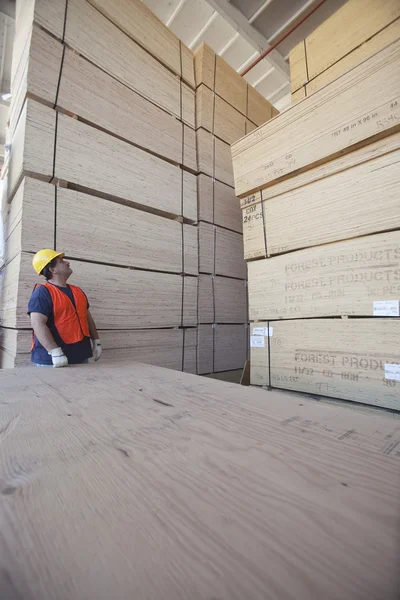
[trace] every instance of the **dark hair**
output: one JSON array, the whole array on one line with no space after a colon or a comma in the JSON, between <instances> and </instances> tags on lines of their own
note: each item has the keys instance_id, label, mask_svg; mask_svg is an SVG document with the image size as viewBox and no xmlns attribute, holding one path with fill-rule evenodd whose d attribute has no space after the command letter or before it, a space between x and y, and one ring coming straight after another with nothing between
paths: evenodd
<instances>
[{"instance_id":1,"label":"dark hair","mask_svg":"<svg viewBox=\"0 0 400 600\"><path fill-rule=\"evenodd\" d=\"M44 276L46 280L50 280L52 278L52 274L50 270L50 269L55 267L57 262L57 258L59 257L56 257L42 269L40 275Z\"/></svg>"}]
</instances>

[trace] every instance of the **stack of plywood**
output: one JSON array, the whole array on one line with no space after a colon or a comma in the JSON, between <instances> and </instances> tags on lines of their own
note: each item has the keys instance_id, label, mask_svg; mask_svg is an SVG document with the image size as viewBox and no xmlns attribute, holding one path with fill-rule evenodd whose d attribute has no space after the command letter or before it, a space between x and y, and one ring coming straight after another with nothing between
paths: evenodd
<instances>
[{"instance_id":1,"label":"stack of plywood","mask_svg":"<svg viewBox=\"0 0 400 600\"><path fill-rule=\"evenodd\" d=\"M12 97L8 133L11 155L8 167L8 203L3 212L6 217L6 257L2 272L1 339L4 366L29 362L29 319L26 312L31 290L38 280L32 268L32 255L41 248L55 248L68 254L75 272L71 281L85 289L103 342L105 359L140 358L154 364L196 371L196 351L198 248L197 214L194 55L138 0L19 0L16 9L16 32L12 72Z\"/></svg>"},{"instance_id":2,"label":"stack of plywood","mask_svg":"<svg viewBox=\"0 0 400 600\"><path fill-rule=\"evenodd\" d=\"M251 383L297 390L400 409L400 312L400 180L399 176L400 144L400 44L398 40L333 82L236 143L232 148L236 190L242 201L245 257L248 261L249 291L249 312L251 324Z\"/></svg>"},{"instance_id":3,"label":"stack of plywood","mask_svg":"<svg viewBox=\"0 0 400 600\"><path fill-rule=\"evenodd\" d=\"M343 6L290 52L290 68L292 99L292 104L311 95L400 38L400 2L396 0L348 0Z\"/></svg>"},{"instance_id":4,"label":"stack of plywood","mask_svg":"<svg viewBox=\"0 0 400 600\"><path fill-rule=\"evenodd\" d=\"M243 243L241 209L233 188L233 175L230 145L258 126L269 120L276 111L269 103L220 57L215 54L206 44L202 44L195 54L196 96L196 129L199 173L197 179L198 195L199 247L198 314L198 373L205 373L242 368L247 357L247 272L243 254Z\"/></svg>"}]
</instances>

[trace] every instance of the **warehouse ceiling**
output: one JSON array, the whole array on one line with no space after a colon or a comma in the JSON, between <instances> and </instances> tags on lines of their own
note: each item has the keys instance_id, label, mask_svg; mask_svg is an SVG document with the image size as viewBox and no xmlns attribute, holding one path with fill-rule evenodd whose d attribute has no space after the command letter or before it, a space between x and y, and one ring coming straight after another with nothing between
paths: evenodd
<instances>
[{"instance_id":1,"label":"warehouse ceiling","mask_svg":"<svg viewBox=\"0 0 400 600\"><path fill-rule=\"evenodd\" d=\"M283 35L290 30L313 8L319 4L319 0L142 0L181 40L193 50L203 41L207 43L237 71L241 72ZM252 85L278 109L282 110L290 105L290 88L288 55L291 49L345 3L345 0L325 0L319 8L265 58L246 75L245 79Z\"/></svg>"}]
</instances>

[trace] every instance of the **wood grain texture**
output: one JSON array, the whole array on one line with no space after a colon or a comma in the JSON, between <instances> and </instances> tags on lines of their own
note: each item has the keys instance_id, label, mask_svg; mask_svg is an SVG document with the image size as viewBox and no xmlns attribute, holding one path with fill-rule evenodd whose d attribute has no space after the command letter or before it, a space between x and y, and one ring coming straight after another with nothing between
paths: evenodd
<instances>
[{"instance_id":1,"label":"wood grain texture","mask_svg":"<svg viewBox=\"0 0 400 600\"><path fill-rule=\"evenodd\" d=\"M220 324L210 325L205 325L199 324L198 329L198 374L227 371L243 368L246 358L247 330L245 324L237 325Z\"/></svg>"},{"instance_id":2,"label":"wood grain texture","mask_svg":"<svg viewBox=\"0 0 400 600\"><path fill-rule=\"evenodd\" d=\"M199 172L207 174L232 187L234 183L231 151L229 145L202 128L199 128L196 132L197 146L198 166Z\"/></svg>"},{"instance_id":3,"label":"wood grain texture","mask_svg":"<svg viewBox=\"0 0 400 600\"><path fill-rule=\"evenodd\" d=\"M304 86L300 88L295 92L291 94L291 101L292 105L296 104L296 103L305 98L306 98L306 87Z\"/></svg>"},{"instance_id":4,"label":"wood grain texture","mask_svg":"<svg viewBox=\"0 0 400 600\"><path fill-rule=\"evenodd\" d=\"M349 169L270 199L264 202L264 217L269 255L334 241L347 239L361 235L376 233L390 229L400 228L400 182L399 173L400 149Z\"/></svg>"},{"instance_id":5,"label":"wood grain texture","mask_svg":"<svg viewBox=\"0 0 400 600\"><path fill-rule=\"evenodd\" d=\"M246 207L242 209L243 229L243 234L244 256L245 260L266 257L267 255L267 246L264 217L265 211L262 203L261 202L261 192L257 192L253 195L254 199L254 204Z\"/></svg>"},{"instance_id":6,"label":"wood grain texture","mask_svg":"<svg viewBox=\"0 0 400 600\"><path fill-rule=\"evenodd\" d=\"M52 248L54 244L55 204L55 186L27 177L22 181L10 205L4 232L5 236L5 252L4 259L7 263L22 251L35 253L39 248Z\"/></svg>"},{"instance_id":7,"label":"wood grain texture","mask_svg":"<svg viewBox=\"0 0 400 600\"><path fill-rule=\"evenodd\" d=\"M248 119L246 119L246 135L252 131L253 131L258 127Z\"/></svg>"},{"instance_id":8,"label":"wood grain texture","mask_svg":"<svg viewBox=\"0 0 400 600\"><path fill-rule=\"evenodd\" d=\"M247 116L256 126L260 126L272 118L272 106L266 98L259 93L255 88L248 84L247 87Z\"/></svg>"},{"instance_id":9,"label":"wood grain texture","mask_svg":"<svg viewBox=\"0 0 400 600\"><path fill-rule=\"evenodd\" d=\"M349 152L355 144L365 144L370 139L379 134L383 137L395 132L400 118L400 102L395 100L400 96L400 82L396 75L400 53L400 40L380 52L314 95L305 102L301 102L285 111L279 119L275 119L250 134L231 147L235 172L235 188L238 195L243 196L263 187L268 183L332 158L340 152ZM268 156L269 162L265 166L265 156Z\"/></svg>"},{"instance_id":10,"label":"wood grain texture","mask_svg":"<svg viewBox=\"0 0 400 600\"><path fill-rule=\"evenodd\" d=\"M385 364L400 364L399 359L398 342L400 331L400 319L378 319L324 319L281 321L273 323L273 336L275 343L271 348L271 386L325 395L400 410L400 389L399 382L385 378Z\"/></svg>"},{"instance_id":11,"label":"wood grain texture","mask_svg":"<svg viewBox=\"0 0 400 600\"><path fill-rule=\"evenodd\" d=\"M214 134L227 143L232 144L245 135L246 123L246 117L220 97L216 96L215 98L214 113Z\"/></svg>"},{"instance_id":12,"label":"wood grain texture","mask_svg":"<svg viewBox=\"0 0 400 600\"><path fill-rule=\"evenodd\" d=\"M195 130L185 124L182 124L183 132L183 165L196 173L198 169L197 160L196 135Z\"/></svg>"},{"instance_id":13,"label":"wood grain texture","mask_svg":"<svg viewBox=\"0 0 400 600\"><path fill-rule=\"evenodd\" d=\"M234 186L233 170L231 150L229 145L223 141L219 139L214 137L215 169L214 167L215 178L220 181L232 187Z\"/></svg>"},{"instance_id":14,"label":"wood grain texture","mask_svg":"<svg viewBox=\"0 0 400 600\"><path fill-rule=\"evenodd\" d=\"M206 221L242 233L242 222L239 205L239 201L236 197L233 188L216 180L214 181L207 175L201 174L197 176L198 196L199 220Z\"/></svg>"},{"instance_id":15,"label":"wood grain texture","mask_svg":"<svg viewBox=\"0 0 400 600\"><path fill-rule=\"evenodd\" d=\"M195 129L195 91L190 87L184 83L181 83L181 108L182 112L181 117L183 121L191 127Z\"/></svg>"},{"instance_id":16,"label":"wood grain texture","mask_svg":"<svg viewBox=\"0 0 400 600\"><path fill-rule=\"evenodd\" d=\"M247 319L247 293L246 282L239 280L215 276L213 280L211 275L199 275L198 286L198 317L199 323L244 323Z\"/></svg>"},{"instance_id":17,"label":"wood grain texture","mask_svg":"<svg viewBox=\"0 0 400 600\"><path fill-rule=\"evenodd\" d=\"M120 29L178 75L181 75L180 44L178 37L154 15L150 9L139 0L100 0L90 0L88 1Z\"/></svg>"},{"instance_id":18,"label":"wood grain texture","mask_svg":"<svg viewBox=\"0 0 400 600\"><path fill-rule=\"evenodd\" d=\"M400 7L397 0L382 0L378 2L374 0L350 0L307 37L305 41L307 56L309 78L312 79L363 43L400 16Z\"/></svg>"},{"instance_id":19,"label":"wood grain texture","mask_svg":"<svg viewBox=\"0 0 400 600\"><path fill-rule=\"evenodd\" d=\"M56 113L51 109L27 98L19 122L16 128L12 142L12 147L9 171L8 196L11 199L24 175L32 172L40 174L43 178L49 181L53 173L53 166L54 144Z\"/></svg>"},{"instance_id":20,"label":"wood grain texture","mask_svg":"<svg viewBox=\"0 0 400 600\"><path fill-rule=\"evenodd\" d=\"M400 298L399 272L400 264L400 231L394 231L321 246L309 249L248 263L249 283L249 306L250 320L264 320L268 319L322 317L347 315L358 316L373 316L374 301L396 300Z\"/></svg>"},{"instance_id":21,"label":"wood grain texture","mask_svg":"<svg viewBox=\"0 0 400 600\"><path fill-rule=\"evenodd\" d=\"M399 461L391 447L399 437L399 421L382 414L367 414L282 393L251 389L140 364L117 367L96 365L63 370L43 369L1 372L2 426L8 427L2 443L1 468L3 503L2 549L4 553L3 589L21 597L77 600L128 597L186 599L189 593L193 599L254 600L325 598L380 599L395 600L397 592ZM18 465L10 459L18 454ZM39 554L29 551L33 544Z\"/></svg>"},{"instance_id":22,"label":"wood grain texture","mask_svg":"<svg viewBox=\"0 0 400 600\"><path fill-rule=\"evenodd\" d=\"M179 78L171 72L106 18L85 0L69 0L65 37L66 42L74 49L118 80L178 117L180 116L180 85Z\"/></svg>"},{"instance_id":23,"label":"wood grain texture","mask_svg":"<svg viewBox=\"0 0 400 600\"><path fill-rule=\"evenodd\" d=\"M57 211L56 224L57 245L70 257L124 266L181 273L197 274L197 228L191 225L184 225L184 255L182 255L182 227L180 223L90 195L59 187L57 195ZM42 188L50 184L41 183ZM96 219L92 219L95 213Z\"/></svg>"},{"instance_id":24,"label":"wood grain texture","mask_svg":"<svg viewBox=\"0 0 400 600\"><path fill-rule=\"evenodd\" d=\"M244 115L246 115L247 84L244 78L241 77L235 69L234 69L219 56L216 57L215 72L215 91L219 96Z\"/></svg>"},{"instance_id":25,"label":"wood grain texture","mask_svg":"<svg viewBox=\"0 0 400 600\"><path fill-rule=\"evenodd\" d=\"M202 83L197 87L195 96L196 106L196 129L201 127L212 133L213 133L214 102L212 90Z\"/></svg>"},{"instance_id":26,"label":"wood grain texture","mask_svg":"<svg viewBox=\"0 0 400 600\"><path fill-rule=\"evenodd\" d=\"M99 330L103 351L101 359L103 365L116 364L123 362L139 360L144 363L181 371L184 363L184 372L196 372L197 329L174 329L128 330ZM31 330L0 329L0 346L5 353L0 368L14 368L14 366L32 366L30 351L32 340ZM183 353L183 343L186 347Z\"/></svg>"},{"instance_id":27,"label":"wood grain texture","mask_svg":"<svg viewBox=\"0 0 400 600\"><path fill-rule=\"evenodd\" d=\"M121 83L82 57L67 48L65 54L62 74L57 105L90 122L95 124L112 133L179 164L182 162L182 126L177 119Z\"/></svg>"},{"instance_id":28,"label":"wood grain texture","mask_svg":"<svg viewBox=\"0 0 400 600\"><path fill-rule=\"evenodd\" d=\"M208 223L200 222L198 227L199 229L199 272L243 279L246 279L246 264L243 259L243 235L230 231Z\"/></svg>"},{"instance_id":29,"label":"wood grain texture","mask_svg":"<svg viewBox=\"0 0 400 600\"><path fill-rule=\"evenodd\" d=\"M289 53L290 73L290 79L292 95L309 81L307 70L305 39L303 40L295 46Z\"/></svg>"},{"instance_id":30,"label":"wood grain texture","mask_svg":"<svg viewBox=\"0 0 400 600\"><path fill-rule=\"evenodd\" d=\"M138 205L142 205L176 215L181 214L181 198L182 176L179 168L106 133L68 116L60 114L58 118L56 163L55 168L55 176L75 184L127 200ZM104 150L107 149L107 164L104 163ZM43 107L43 111L49 109Z\"/></svg>"},{"instance_id":31,"label":"wood grain texture","mask_svg":"<svg viewBox=\"0 0 400 600\"><path fill-rule=\"evenodd\" d=\"M358 65L400 38L400 18L397 18L394 22L386 27L367 41L342 58L327 69L319 74L306 85L307 96L309 96Z\"/></svg>"},{"instance_id":32,"label":"wood grain texture","mask_svg":"<svg viewBox=\"0 0 400 600\"><path fill-rule=\"evenodd\" d=\"M182 76L183 80L187 82L195 90L195 84L194 61L194 55L193 51L186 46L181 40L180 42L181 51L182 71Z\"/></svg>"},{"instance_id":33,"label":"wood grain texture","mask_svg":"<svg viewBox=\"0 0 400 600\"><path fill-rule=\"evenodd\" d=\"M89 299L92 313L99 329L137 329L181 326L195 326L197 322L197 277L185 277L175 274L151 272L77 261L71 262L74 272L71 283L83 288ZM28 301L35 283L44 281L35 276L32 266L32 254L23 253L15 258L4 270L3 300L1 304L1 320L4 327L25 328L30 326L29 319L26 313ZM182 324L182 299L184 304Z\"/></svg>"},{"instance_id":34,"label":"wood grain texture","mask_svg":"<svg viewBox=\"0 0 400 600\"><path fill-rule=\"evenodd\" d=\"M205 84L210 90L214 90L215 70L215 53L208 45L203 42L196 50L194 54L195 66L195 75L196 89L200 84Z\"/></svg>"}]
</instances>

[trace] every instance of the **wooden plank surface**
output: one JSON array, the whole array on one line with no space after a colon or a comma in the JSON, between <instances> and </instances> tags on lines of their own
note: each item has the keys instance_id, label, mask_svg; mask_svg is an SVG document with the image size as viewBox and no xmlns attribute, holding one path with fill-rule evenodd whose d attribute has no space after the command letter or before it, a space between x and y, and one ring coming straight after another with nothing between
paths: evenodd
<instances>
[{"instance_id":1,"label":"wooden plank surface","mask_svg":"<svg viewBox=\"0 0 400 600\"><path fill-rule=\"evenodd\" d=\"M82 57L67 48L65 54L57 105L110 132L177 163L182 163L182 126L177 119L118 81Z\"/></svg>"},{"instance_id":2,"label":"wooden plank surface","mask_svg":"<svg viewBox=\"0 0 400 600\"><path fill-rule=\"evenodd\" d=\"M394 22L389 25L358 47L335 63L326 70L322 72L306 85L307 96L312 94L358 65L400 38L400 18L397 18Z\"/></svg>"},{"instance_id":3,"label":"wooden plank surface","mask_svg":"<svg viewBox=\"0 0 400 600\"><path fill-rule=\"evenodd\" d=\"M241 234L224 229L205 222L199 222L199 272L213 274L242 279L246 279L246 264L243 259L243 237Z\"/></svg>"},{"instance_id":4,"label":"wooden plank surface","mask_svg":"<svg viewBox=\"0 0 400 600\"><path fill-rule=\"evenodd\" d=\"M202 374L214 372L221 372L243 368L246 358L247 330L245 324L217 324L211 325L199 324L198 329L198 373Z\"/></svg>"},{"instance_id":5,"label":"wooden plank surface","mask_svg":"<svg viewBox=\"0 0 400 600\"><path fill-rule=\"evenodd\" d=\"M195 91L188 86L184 83L181 83L181 112L182 110L181 118L184 122L190 126L190 127L195 128Z\"/></svg>"},{"instance_id":6,"label":"wooden plank surface","mask_svg":"<svg viewBox=\"0 0 400 600\"><path fill-rule=\"evenodd\" d=\"M398 275L400 264L400 231L394 231L316 247L248 263L250 320L264 320L278 318L301 318L349 315L360 316L374 316L376 308L374 302L392 300L399 306L400 290Z\"/></svg>"},{"instance_id":7,"label":"wooden plank surface","mask_svg":"<svg viewBox=\"0 0 400 600\"><path fill-rule=\"evenodd\" d=\"M215 97L214 112L214 129L213 133L221 139L229 144L232 144L245 135L246 117L224 100L217 96Z\"/></svg>"},{"instance_id":8,"label":"wooden plank surface","mask_svg":"<svg viewBox=\"0 0 400 600\"><path fill-rule=\"evenodd\" d=\"M234 186L232 159L230 145L217 138L203 128L199 128L196 132L198 159L198 166L199 172L207 174L232 187Z\"/></svg>"},{"instance_id":9,"label":"wooden plank surface","mask_svg":"<svg viewBox=\"0 0 400 600\"><path fill-rule=\"evenodd\" d=\"M293 105L302 100L306 97L306 90L305 86L304 86L300 88L295 92L291 94L291 101L292 105Z\"/></svg>"},{"instance_id":10,"label":"wooden plank surface","mask_svg":"<svg viewBox=\"0 0 400 600\"><path fill-rule=\"evenodd\" d=\"M119 0L110 2L110 0L88 0L94 6L120 29L178 75L181 75L181 65L179 40L177 36L155 16L149 8L139 0Z\"/></svg>"},{"instance_id":11,"label":"wooden plank surface","mask_svg":"<svg viewBox=\"0 0 400 600\"><path fill-rule=\"evenodd\" d=\"M184 277L174 274L135 270L113 266L83 262L73 260L71 264L74 274L70 282L83 288L89 299L92 313L99 329L137 329L181 326L195 326L197 322L197 277ZM44 281L35 275L32 266L32 254L23 253L15 258L4 270L4 297L1 307L2 326L21 328L30 327L29 319L26 313L28 302L35 283ZM182 324L182 299L184 304Z\"/></svg>"},{"instance_id":12,"label":"wooden plank surface","mask_svg":"<svg viewBox=\"0 0 400 600\"><path fill-rule=\"evenodd\" d=\"M205 84L210 90L214 90L215 70L215 53L208 45L203 42L196 50L194 54L195 64L195 75L196 89L200 84Z\"/></svg>"},{"instance_id":13,"label":"wooden plank surface","mask_svg":"<svg viewBox=\"0 0 400 600\"><path fill-rule=\"evenodd\" d=\"M180 43L181 50L182 72L182 76L183 80L187 82L194 90L195 87L194 59L194 54L192 50L187 47L181 40Z\"/></svg>"},{"instance_id":14,"label":"wooden plank surface","mask_svg":"<svg viewBox=\"0 0 400 600\"><path fill-rule=\"evenodd\" d=\"M197 274L197 228L191 225L184 225L184 255L182 255L182 227L180 223L122 205L94 196L59 187L57 194L57 207L56 226L57 244L69 257L124 266L181 273ZM50 184L41 183L42 188ZM93 214L97 215L94 222Z\"/></svg>"},{"instance_id":15,"label":"wooden plank surface","mask_svg":"<svg viewBox=\"0 0 400 600\"><path fill-rule=\"evenodd\" d=\"M199 276L198 285L198 317L199 323L232 323L244 323L247 319L247 306L246 297L247 295L246 282L239 280L216 276L203 274Z\"/></svg>"},{"instance_id":16,"label":"wooden plank surface","mask_svg":"<svg viewBox=\"0 0 400 600\"><path fill-rule=\"evenodd\" d=\"M203 220L242 233L242 222L239 205L239 201L236 197L233 188L216 180L214 181L207 175L201 174L197 176L198 192L199 220Z\"/></svg>"},{"instance_id":17,"label":"wooden plank surface","mask_svg":"<svg viewBox=\"0 0 400 600\"><path fill-rule=\"evenodd\" d=\"M248 84L247 89L247 116L252 122L258 126L260 126L272 118L272 106L266 98L259 93L255 88Z\"/></svg>"},{"instance_id":18,"label":"wooden plank surface","mask_svg":"<svg viewBox=\"0 0 400 600\"><path fill-rule=\"evenodd\" d=\"M118 80L178 117L180 116L180 85L179 78L171 72L94 8L85 0L69 0L65 36L66 42L74 49ZM153 85L156 80L158 85Z\"/></svg>"},{"instance_id":19,"label":"wooden plank surface","mask_svg":"<svg viewBox=\"0 0 400 600\"><path fill-rule=\"evenodd\" d=\"M399 438L398 420L384 414L367 414L278 392L267 392L139 364L117 367L96 365L62 370L42 369L1 372L2 427L9 425L2 444L3 535L4 567L2 585L5 594L40 600L45 597L95 600L105 597L123 598L132 594L139 598L186 599L189 592L195 600L214 597L223 600L255 600L323 597L327 600L378 598L397 598L399 460L393 447ZM17 452L21 465L17 470L10 459Z\"/></svg>"},{"instance_id":20,"label":"wooden plank surface","mask_svg":"<svg viewBox=\"0 0 400 600\"><path fill-rule=\"evenodd\" d=\"M325 395L400 410L400 388L399 381L389 377L386 365L397 364L397 372L400 365L398 343L400 332L400 319L378 319L321 319L281 321L272 323L275 344L271 349L271 386Z\"/></svg>"},{"instance_id":21,"label":"wooden plank surface","mask_svg":"<svg viewBox=\"0 0 400 600\"><path fill-rule=\"evenodd\" d=\"M301 102L285 111L282 115L253 132L232 146L232 151L235 173L235 188L238 196L243 196L263 187L268 183L332 158L340 152L349 152L357 144L364 144L374 136L394 133L398 128L400 116L400 82L397 73L400 54L400 41L393 44L317 93L305 102ZM265 165L266 155L269 161Z\"/></svg>"},{"instance_id":22,"label":"wooden plank surface","mask_svg":"<svg viewBox=\"0 0 400 600\"><path fill-rule=\"evenodd\" d=\"M305 40L301 40L289 53L290 72L290 82L292 95L309 81L307 70L306 53Z\"/></svg>"},{"instance_id":23,"label":"wooden plank surface","mask_svg":"<svg viewBox=\"0 0 400 600\"><path fill-rule=\"evenodd\" d=\"M231 67L224 59L217 55L215 67L215 93L244 115L246 115L247 91L247 84L244 78L241 77L236 70Z\"/></svg>"},{"instance_id":24,"label":"wooden plank surface","mask_svg":"<svg viewBox=\"0 0 400 600\"><path fill-rule=\"evenodd\" d=\"M400 16L400 6L397 0L351 0L346 3L328 19L308 36L305 41L308 67L309 79L313 78L349 53Z\"/></svg>"}]
</instances>

